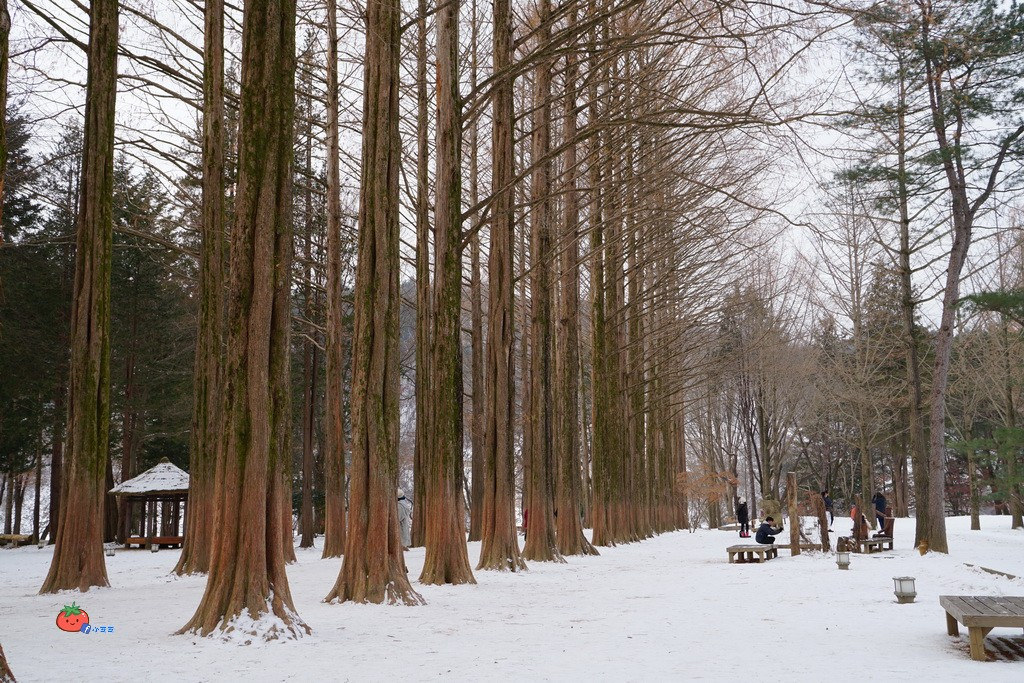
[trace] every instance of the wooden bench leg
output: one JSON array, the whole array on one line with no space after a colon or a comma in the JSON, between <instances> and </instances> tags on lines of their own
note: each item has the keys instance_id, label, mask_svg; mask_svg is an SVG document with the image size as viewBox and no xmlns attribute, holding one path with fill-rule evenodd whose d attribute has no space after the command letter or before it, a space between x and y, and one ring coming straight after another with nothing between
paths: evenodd
<instances>
[{"instance_id":1,"label":"wooden bench leg","mask_svg":"<svg viewBox=\"0 0 1024 683\"><path fill-rule=\"evenodd\" d=\"M970 652L972 660L981 661L987 661L988 658L984 646L984 640L986 636L991 629L980 627L969 627Z\"/></svg>"},{"instance_id":2,"label":"wooden bench leg","mask_svg":"<svg viewBox=\"0 0 1024 683\"><path fill-rule=\"evenodd\" d=\"M729 563L734 563L735 561L733 552L728 552Z\"/></svg>"},{"instance_id":3,"label":"wooden bench leg","mask_svg":"<svg viewBox=\"0 0 1024 683\"><path fill-rule=\"evenodd\" d=\"M949 636L959 636L959 625L956 619L951 615L947 612L946 614L947 632Z\"/></svg>"}]
</instances>

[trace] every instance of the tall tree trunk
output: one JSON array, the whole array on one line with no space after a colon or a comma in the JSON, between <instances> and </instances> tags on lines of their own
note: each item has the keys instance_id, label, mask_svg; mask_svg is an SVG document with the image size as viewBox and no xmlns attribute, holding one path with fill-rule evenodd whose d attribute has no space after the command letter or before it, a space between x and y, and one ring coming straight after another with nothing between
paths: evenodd
<instances>
[{"instance_id":1,"label":"tall tree trunk","mask_svg":"<svg viewBox=\"0 0 1024 683\"><path fill-rule=\"evenodd\" d=\"M206 0L204 14L204 61L202 235L200 258L199 288L200 305L194 371L194 397L190 445L189 494L182 552L174 571L179 575L208 572L215 522L213 506L214 481L218 452L222 446L223 374L222 356L224 331L223 314L225 203L224 66L224 0Z\"/></svg>"},{"instance_id":2,"label":"tall tree trunk","mask_svg":"<svg viewBox=\"0 0 1024 683\"><path fill-rule=\"evenodd\" d=\"M2 220L3 213L4 187L8 159L7 136L7 111L9 64L9 42L11 27L11 20L7 0L0 0L0 220ZM3 238L0 234L0 244L4 243ZM2 293L2 283L0 283L0 293Z\"/></svg>"},{"instance_id":3,"label":"tall tree trunk","mask_svg":"<svg viewBox=\"0 0 1024 683\"><path fill-rule=\"evenodd\" d=\"M425 462L429 448L430 368L431 303L430 258L428 124L428 109L426 28L427 0L419 0L417 24L417 183L416 206L416 381L415 385L416 423L414 454L414 504L411 539L413 547L422 547L425 541L425 505L426 501Z\"/></svg>"},{"instance_id":4,"label":"tall tree trunk","mask_svg":"<svg viewBox=\"0 0 1024 683\"><path fill-rule=\"evenodd\" d=\"M325 532L323 558L340 557L344 552L346 532L345 479L345 440L343 394L344 371L343 308L341 273L341 225L338 52L337 0L327 0L328 50L327 63L327 285L326 384L326 446L324 458L325 480Z\"/></svg>"},{"instance_id":5,"label":"tall tree trunk","mask_svg":"<svg viewBox=\"0 0 1024 683\"><path fill-rule=\"evenodd\" d=\"M906 126L906 85L901 81L899 85L899 113L897 121L897 195L900 219L898 261L900 292L900 306L903 342L905 352L908 387L908 437L912 463L915 495L918 511L916 524L915 545L919 544L923 537L922 503L928 496L928 458L923 416L923 391L915 321L916 313L916 302L913 294L911 256L909 190L906 162L907 157Z\"/></svg>"},{"instance_id":6,"label":"tall tree trunk","mask_svg":"<svg viewBox=\"0 0 1024 683\"><path fill-rule=\"evenodd\" d=\"M458 88L458 39L459 1L453 0L439 8L437 18L437 106L435 249L430 374L429 448L426 453L426 508L425 558L420 580L423 584L475 583L467 555L463 487L463 369L461 311L462 280L461 177L461 100Z\"/></svg>"},{"instance_id":7,"label":"tall tree trunk","mask_svg":"<svg viewBox=\"0 0 1024 683\"><path fill-rule=\"evenodd\" d=\"M488 262L488 326L485 374L486 394L484 429L484 493L482 513L482 541L478 569L519 571L527 568L520 554L515 519L514 426L515 335L514 331L515 311L513 282L514 172L513 76L506 73L512 58L512 14L509 0L493 0L493 71L502 74L495 84L492 95L492 213Z\"/></svg>"},{"instance_id":8,"label":"tall tree trunk","mask_svg":"<svg viewBox=\"0 0 1024 683\"><path fill-rule=\"evenodd\" d=\"M81 192L77 222L76 261L73 298L67 459L63 465L60 512L54 554L41 593L108 585L102 543L109 423L110 282L112 251L114 138L118 34L118 0L93 0L90 5L90 31Z\"/></svg>"},{"instance_id":9,"label":"tall tree trunk","mask_svg":"<svg viewBox=\"0 0 1024 683\"><path fill-rule=\"evenodd\" d=\"M6 536L12 534L13 524L14 477L13 472L9 472L5 474L2 484L0 484L0 494L2 494L4 505L4 517L3 532Z\"/></svg>"},{"instance_id":10,"label":"tall tree trunk","mask_svg":"<svg viewBox=\"0 0 1024 683\"><path fill-rule=\"evenodd\" d=\"M117 501L115 495L108 493L115 485L115 481L113 471L112 460L108 457L106 467L104 490L104 519L103 542L115 542L118 530L118 514Z\"/></svg>"},{"instance_id":11,"label":"tall tree trunk","mask_svg":"<svg viewBox=\"0 0 1024 683\"><path fill-rule=\"evenodd\" d=\"M614 545L609 524L611 501L609 487L611 461L609 387L608 349L609 343L608 322L606 316L606 295L604 222L602 194L603 186L601 143L606 141L607 135L595 135L590 153L589 170L591 191L590 230L591 270L590 284L591 298L591 356L592 438L591 442L592 464L592 543L596 546ZM592 125L600 120L596 79L591 75L589 118ZM595 60L590 61L591 72L595 67Z\"/></svg>"},{"instance_id":12,"label":"tall tree trunk","mask_svg":"<svg viewBox=\"0 0 1024 683\"><path fill-rule=\"evenodd\" d=\"M316 345L313 340L314 332L311 328L303 341L303 382L304 396L302 438L302 474L300 520L300 548L310 548L314 546L315 531L313 511L314 441L316 422L316 393L317 361ZM305 224L304 247L304 281L303 286L305 317L307 321L313 320L315 308L312 261L313 221L312 190L313 175L312 160L313 137L312 122L312 78L305 78L305 117L303 134L304 140L304 214ZM310 69L312 65L307 62L306 68Z\"/></svg>"},{"instance_id":13,"label":"tall tree trunk","mask_svg":"<svg viewBox=\"0 0 1024 683\"><path fill-rule=\"evenodd\" d=\"M598 554L583 533L580 515L581 497L579 411L579 376L580 370L579 347L579 205L577 187L577 122L576 81L578 74L576 56L571 51L566 57L563 137L567 145L563 156L565 181L563 218L559 254L560 291L558 299L557 333L555 337L554 439L556 472L556 508L561 514L556 518L558 551L563 555Z\"/></svg>"},{"instance_id":14,"label":"tall tree trunk","mask_svg":"<svg viewBox=\"0 0 1024 683\"><path fill-rule=\"evenodd\" d=\"M54 414L51 429L51 442L49 501L49 544L55 544L59 522L60 512L63 455L64 433L66 412L65 408L66 384L64 380L65 375L61 374L54 391Z\"/></svg>"},{"instance_id":15,"label":"tall tree trunk","mask_svg":"<svg viewBox=\"0 0 1024 683\"><path fill-rule=\"evenodd\" d=\"M43 456L42 447L42 434L40 433L38 438L34 478L33 522L33 527L32 542L37 544L41 536L40 518L41 486Z\"/></svg>"},{"instance_id":16,"label":"tall tree trunk","mask_svg":"<svg viewBox=\"0 0 1024 683\"><path fill-rule=\"evenodd\" d=\"M21 524L25 490L25 480L23 474L19 474L13 478L14 490L13 488L14 505L13 532L16 536L21 534Z\"/></svg>"},{"instance_id":17,"label":"tall tree trunk","mask_svg":"<svg viewBox=\"0 0 1024 683\"><path fill-rule=\"evenodd\" d=\"M285 480L291 455L289 444L291 425L289 364L290 308L290 274L292 255L292 171L295 92L295 6L292 0L246 0L243 23L238 191L232 239L227 338L224 443L218 451L213 496L217 527L205 593L195 614L181 631L207 635L214 631L262 638L295 637L310 631L295 611L285 569L286 530L281 510L290 510L290 495ZM245 627L237 620L247 618L256 622L269 617L276 622L268 628Z\"/></svg>"},{"instance_id":18,"label":"tall tree trunk","mask_svg":"<svg viewBox=\"0 0 1024 683\"><path fill-rule=\"evenodd\" d=\"M401 10L398 0L372 0L367 4L365 56L358 260L355 293L352 388L352 448L350 501L345 555L338 579L325 600L423 604L408 580L399 532L396 491L399 426L399 201L399 169L401 154L398 99Z\"/></svg>"},{"instance_id":19,"label":"tall tree trunk","mask_svg":"<svg viewBox=\"0 0 1024 683\"><path fill-rule=\"evenodd\" d=\"M137 339L138 323L137 311L133 309L131 325L131 342L125 359L124 404L122 410L121 447L121 472L122 482L130 479L134 474L134 447L136 439L137 412L134 407L135 397L135 343ZM118 508L118 542L123 543L127 535L126 529L128 506L127 497L115 502Z\"/></svg>"},{"instance_id":20,"label":"tall tree trunk","mask_svg":"<svg viewBox=\"0 0 1024 683\"><path fill-rule=\"evenodd\" d=\"M472 383L471 458L470 524L469 541L481 541L481 526L484 489L484 426L484 414L485 390L483 382L484 363L483 314L481 271L480 228L474 231L471 241L471 283L470 287L471 313L471 379ZM475 207L479 200L478 137L478 121L475 116L469 128L470 150L469 166L470 182L470 204ZM477 3L473 0L471 7L472 18L470 44L471 48L470 79L471 88L475 90L478 78L478 60L477 56L478 26Z\"/></svg>"},{"instance_id":21,"label":"tall tree trunk","mask_svg":"<svg viewBox=\"0 0 1024 683\"><path fill-rule=\"evenodd\" d=\"M538 62L535 72L533 108L531 203L530 217L531 231L530 309L531 357L530 367L532 447L529 454L529 477L523 481L529 514L526 543L523 552L524 559L542 561L561 561L554 525L553 487L552 362L553 337L552 332L551 281L552 263L551 234L552 211L551 188L552 165L549 158L551 127L551 93L552 65L550 56ZM550 0L540 0L536 50L544 50L551 41Z\"/></svg>"}]
</instances>

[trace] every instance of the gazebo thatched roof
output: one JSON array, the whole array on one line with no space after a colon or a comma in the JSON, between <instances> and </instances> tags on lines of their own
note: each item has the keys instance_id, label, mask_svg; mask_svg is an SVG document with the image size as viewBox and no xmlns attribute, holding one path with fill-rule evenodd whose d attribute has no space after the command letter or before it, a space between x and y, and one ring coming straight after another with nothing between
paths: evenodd
<instances>
[{"instance_id":1,"label":"gazebo thatched roof","mask_svg":"<svg viewBox=\"0 0 1024 683\"><path fill-rule=\"evenodd\" d=\"M117 495L183 494L188 492L189 484L189 475L165 458L154 467L131 479L123 482L111 489L110 493Z\"/></svg>"}]
</instances>

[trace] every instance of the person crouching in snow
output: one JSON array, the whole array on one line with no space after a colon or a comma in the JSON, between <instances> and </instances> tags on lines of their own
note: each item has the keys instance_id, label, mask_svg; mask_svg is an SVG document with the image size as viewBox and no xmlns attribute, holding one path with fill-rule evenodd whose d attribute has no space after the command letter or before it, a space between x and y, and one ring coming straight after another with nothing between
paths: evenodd
<instances>
[{"instance_id":1,"label":"person crouching in snow","mask_svg":"<svg viewBox=\"0 0 1024 683\"><path fill-rule=\"evenodd\" d=\"M741 538L745 538L749 537L749 521L748 506L745 498L741 497L736 508L736 514L737 520L740 525L740 530L739 534Z\"/></svg>"},{"instance_id":2,"label":"person crouching in snow","mask_svg":"<svg viewBox=\"0 0 1024 683\"><path fill-rule=\"evenodd\" d=\"M400 488L397 492L398 514L400 529L401 542L404 550L408 550L411 544L412 505Z\"/></svg>"},{"instance_id":3,"label":"person crouching in snow","mask_svg":"<svg viewBox=\"0 0 1024 683\"><path fill-rule=\"evenodd\" d=\"M774 521L773 517L769 516L762 523L757 530L755 538L756 542L760 544L774 544L776 539L774 535L781 533L782 529L781 525L776 528L771 525Z\"/></svg>"}]
</instances>

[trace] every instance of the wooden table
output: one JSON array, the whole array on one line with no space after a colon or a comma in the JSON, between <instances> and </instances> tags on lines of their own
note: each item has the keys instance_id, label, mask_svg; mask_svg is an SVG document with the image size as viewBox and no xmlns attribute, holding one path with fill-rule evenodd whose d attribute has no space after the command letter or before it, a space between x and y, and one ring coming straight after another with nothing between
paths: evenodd
<instances>
[{"instance_id":1,"label":"wooden table","mask_svg":"<svg viewBox=\"0 0 1024 683\"><path fill-rule=\"evenodd\" d=\"M736 545L728 547L727 551L730 563L739 563L754 562L761 563L777 557L778 551L776 546L768 544L760 544L756 545Z\"/></svg>"},{"instance_id":2,"label":"wooden table","mask_svg":"<svg viewBox=\"0 0 1024 683\"><path fill-rule=\"evenodd\" d=\"M1009 596L940 596L940 604L946 612L947 631L950 636L959 636L958 622L968 628L969 634L971 658L978 661L987 661L983 640L994 627L1017 627L1024 628L1024 597Z\"/></svg>"}]
</instances>

